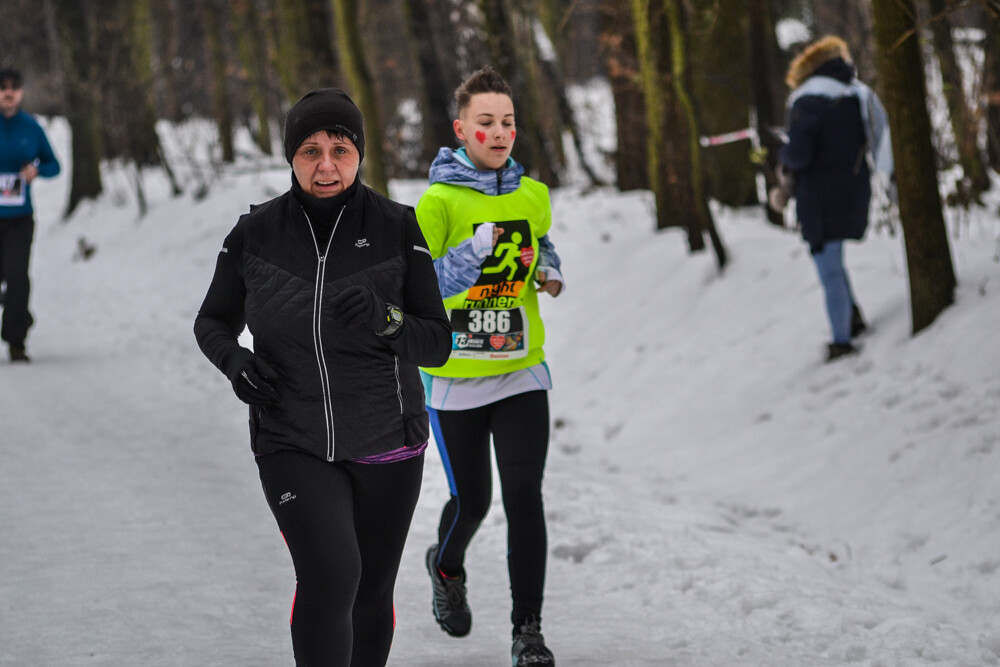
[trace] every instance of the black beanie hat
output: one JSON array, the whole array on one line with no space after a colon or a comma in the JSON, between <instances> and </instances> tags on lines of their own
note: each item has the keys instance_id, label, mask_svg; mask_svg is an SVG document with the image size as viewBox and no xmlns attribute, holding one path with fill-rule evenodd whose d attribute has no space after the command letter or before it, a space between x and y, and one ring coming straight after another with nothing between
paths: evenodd
<instances>
[{"instance_id":1,"label":"black beanie hat","mask_svg":"<svg viewBox=\"0 0 1000 667\"><path fill-rule=\"evenodd\" d=\"M286 115L284 138L284 148L287 161L291 164L295 151L304 140L317 131L328 130L342 135L354 142L362 160L364 156L364 127L362 114L350 97L342 90L335 88L325 88L311 91L298 100Z\"/></svg>"}]
</instances>

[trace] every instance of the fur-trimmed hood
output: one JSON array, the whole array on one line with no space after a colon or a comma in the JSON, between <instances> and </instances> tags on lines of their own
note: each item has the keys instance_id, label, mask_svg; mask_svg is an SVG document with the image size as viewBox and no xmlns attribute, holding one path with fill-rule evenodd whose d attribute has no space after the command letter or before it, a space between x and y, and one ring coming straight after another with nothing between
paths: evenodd
<instances>
[{"instance_id":1,"label":"fur-trimmed hood","mask_svg":"<svg viewBox=\"0 0 1000 667\"><path fill-rule=\"evenodd\" d=\"M825 63L835 59L840 58L849 63L851 62L848 46L844 40L835 36L826 36L811 44L802 51L790 64L785 80L790 89L795 90L820 67Z\"/></svg>"}]
</instances>

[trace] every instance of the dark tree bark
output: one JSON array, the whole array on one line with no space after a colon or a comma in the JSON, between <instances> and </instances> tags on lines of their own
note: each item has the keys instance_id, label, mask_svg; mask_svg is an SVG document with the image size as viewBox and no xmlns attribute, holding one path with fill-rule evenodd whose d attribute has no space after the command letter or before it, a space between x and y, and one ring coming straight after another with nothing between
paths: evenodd
<instances>
[{"instance_id":1,"label":"dark tree bark","mask_svg":"<svg viewBox=\"0 0 1000 667\"><path fill-rule=\"evenodd\" d=\"M673 100L679 111L678 135L682 141L686 139L688 152L687 160L676 161L678 170L689 168L688 179L677 179L681 188L686 180L693 200L697 224L689 227L689 244L692 250L704 248L703 234L707 232L711 240L719 268L723 268L727 262L727 253L716 227L708 203L708 198L704 185L704 177L699 140L700 130L698 115L690 92L690 79L688 65L687 40L685 32L686 22L681 15L681 8L672 0L662 0L668 22L670 38L671 85Z\"/></svg>"},{"instance_id":2,"label":"dark tree bark","mask_svg":"<svg viewBox=\"0 0 1000 667\"><path fill-rule=\"evenodd\" d=\"M521 3L512 8L507 0L479 0L488 51L492 62L514 91L515 112L518 120L520 145L528 150L518 151L518 159L528 171L550 186L559 186L561 166L561 144L558 138L560 131L553 128L553 122L559 119L553 109L547 109L541 96L537 49L531 24Z\"/></svg>"},{"instance_id":3,"label":"dark tree bark","mask_svg":"<svg viewBox=\"0 0 1000 667\"><path fill-rule=\"evenodd\" d=\"M221 31L225 23L223 13L230 3L221 3L211 0L206 0L201 7L207 45L206 50L209 56L212 75L212 88L213 110L219 134L223 162L232 163L235 159L233 139L233 115L230 104L231 97L227 88L227 79L228 59Z\"/></svg>"},{"instance_id":4,"label":"dark tree bark","mask_svg":"<svg viewBox=\"0 0 1000 667\"><path fill-rule=\"evenodd\" d=\"M984 85L985 108L987 132L987 147L989 164L996 171L1000 171L1000 7L995 12L990 11L987 18L988 24L984 46L986 62L985 66Z\"/></svg>"},{"instance_id":5,"label":"dark tree bark","mask_svg":"<svg viewBox=\"0 0 1000 667\"><path fill-rule=\"evenodd\" d=\"M783 81L782 69L769 0L749 0L749 15L751 51L751 81L753 105L757 121L757 130L762 151L756 158L764 174L765 192L778 185L776 176L779 152L783 141L773 132L784 124L783 95L778 93L778 82ZM765 202L761 203L769 222L780 227L784 226L784 215L770 209Z\"/></svg>"},{"instance_id":6,"label":"dark tree bark","mask_svg":"<svg viewBox=\"0 0 1000 667\"><path fill-rule=\"evenodd\" d=\"M952 38L948 4L944 0L929 0L934 48L940 67L944 94L949 111L951 125L956 141L959 162L963 170L965 182L962 186L967 197L978 201L980 193L989 188L990 182L978 144L978 124L969 106L964 90L962 76L955 52Z\"/></svg>"},{"instance_id":7,"label":"dark tree bark","mask_svg":"<svg viewBox=\"0 0 1000 667\"><path fill-rule=\"evenodd\" d=\"M431 14L435 5L427 0L405 0L404 4L411 47L417 64L420 78L419 92L421 104L424 145L422 158L428 165L434 159L440 147L456 145L450 112L450 92L457 84L451 85L448 81L434 45L441 39L435 32Z\"/></svg>"},{"instance_id":8,"label":"dark tree bark","mask_svg":"<svg viewBox=\"0 0 1000 667\"><path fill-rule=\"evenodd\" d=\"M245 80L249 91L250 103L257 126L252 128L255 141L264 153L270 156L273 152L271 129L270 124L271 118L268 89L268 69L267 50L259 47L264 41L264 30L260 14L254 0L235 0L231 1L240 67L240 77Z\"/></svg>"},{"instance_id":9,"label":"dark tree bark","mask_svg":"<svg viewBox=\"0 0 1000 667\"><path fill-rule=\"evenodd\" d=\"M601 8L603 20L601 44L615 105L617 149L614 156L618 188L623 191L650 189L650 181L647 166L646 146L648 131L645 99L640 81L635 32L628 0L602 0Z\"/></svg>"},{"instance_id":10,"label":"dark tree bark","mask_svg":"<svg viewBox=\"0 0 1000 667\"><path fill-rule=\"evenodd\" d=\"M54 8L61 45L61 58L64 74L66 115L71 129L72 171L69 201L65 215L69 216L83 200L99 196L103 190L100 169L100 164L103 153L101 133L100 102L101 98L96 57L97 39L95 20L89 0L50 0Z\"/></svg>"},{"instance_id":11,"label":"dark tree bark","mask_svg":"<svg viewBox=\"0 0 1000 667\"><path fill-rule=\"evenodd\" d=\"M272 64L278 72L281 87L288 102L292 103L312 89L335 86L343 88L334 45L331 0L276 0L273 45Z\"/></svg>"},{"instance_id":12,"label":"dark tree bark","mask_svg":"<svg viewBox=\"0 0 1000 667\"><path fill-rule=\"evenodd\" d=\"M364 166L365 182L371 187L384 194L388 195L388 183L385 166L385 151L381 121L373 82L360 39L357 15L357 7L354 0L332 0L337 38L337 49L344 72L350 84L352 96L363 114L365 129L365 151Z\"/></svg>"},{"instance_id":13,"label":"dark tree bark","mask_svg":"<svg viewBox=\"0 0 1000 667\"><path fill-rule=\"evenodd\" d=\"M690 251L695 252L705 249L704 233L709 232L720 268L726 264L726 252L716 232L704 191L700 154L697 113L688 89L685 23L678 6L671 0L630 0L635 30L640 77L646 105L646 119L649 130L646 153L650 184L654 194L658 229L677 226L687 229Z\"/></svg>"},{"instance_id":14,"label":"dark tree bark","mask_svg":"<svg viewBox=\"0 0 1000 667\"><path fill-rule=\"evenodd\" d=\"M749 23L747 4L744 0L697 0L689 5L693 7L689 44L692 93L697 101L701 132L706 135L716 135L746 128L749 123L749 113L752 106L751 85L751 64L759 66L750 56ZM702 151L706 194L725 205L739 207L758 203L755 166L751 161L752 144L748 138L734 142L707 147Z\"/></svg>"},{"instance_id":15,"label":"dark tree bark","mask_svg":"<svg viewBox=\"0 0 1000 667\"><path fill-rule=\"evenodd\" d=\"M926 87L923 62L919 44L914 0L873 0L878 63L882 76L884 101L889 116L895 165L901 166L896 173L898 187L900 216L904 233L909 278L913 333L915 334L931 324L946 307L953 303L956 282L939 194L929 115L926 106Z\"/></svg>"}]
</instances>

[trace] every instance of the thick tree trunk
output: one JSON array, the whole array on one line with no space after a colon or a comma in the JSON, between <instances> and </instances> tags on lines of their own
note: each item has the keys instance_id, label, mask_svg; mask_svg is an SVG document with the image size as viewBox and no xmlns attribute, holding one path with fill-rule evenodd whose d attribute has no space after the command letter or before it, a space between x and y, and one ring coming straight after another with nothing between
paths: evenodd
<instances>
[{"instance_id":1,"label":"thick tree trunk","mask_svg":"<svg viewBox=\"0 0 1000 667\"><path fill-rule=\"evenodd\" d=\"M179 75L180 71L180 34L179 20L181 12L176 0L157 0L151 4L154 47L159 63L154 79L154 88L160 116L173 122L180 122L184 117L179 93L182 88Z\"/></svg>"},{"instance_id":2,"label":"thick tree trunk","mask_svg":"<svg viewBox=\"0 0 1000 667\"><path fill-rule=\"evenodd\" d=\"M272 155L273 150L268 99L267 52L259 47L265 38L260 15L253 0L233 0L232 7L237 44L241 68L241 75L246 81L249 90L250 102L257 125L254 135L255 141L265 154Z\"/></svg>"},{"instance_id":3,"label":"thick tree trunk","mask_svg":"<svg viewBox=\"0 0 1000 667\"><path fill-rule=\"evenodd\" d=\"M334 86L342 87L333 38L330 0L276 0L274 50L271 61L279 75L279 81L286 99L290 104L312 89Z\"/></svg>"},{"instance_id":4,"label":"thick tree trunk","mask_svg":"<svg viewBox=\"0 0 1000 667\"><path fill-rule=\"evenodd\" d=\"M747 3L743 0L698 0L690 4L694 8L688 42L691 89L698 106L701 132L707 135L716 135L743 129L749 125L749 111L752 106L751 85L751 65L760 66L751 57ZM707 147L702 153L706 195L728 206L739 207L758 203L755 168L750 158L753 145L748 138L734 142Z\"/></svg>"},{"instance_id":5,"label":"thick tree trunk","mask_svg":"<svg viewBox=\"0 0 1000 667\"><path fill-rule=\"evenodd\" d=\"M434 6L429 0L404 0L410 42L420 77L419 91L422 113L423 142L424 146L422 160L429 164L433 161L440 147L453 147L457 142L452 125L449 109L451 97L448 93L455 87L445 80L445 74L434 45L440 40L434 30L431 16Z\"/></svg>"},{"instance_id":6,"label":"thick tree trunk","mask_svg":"<svg viewBox=\"0 0 1000 667\"><path fill-rule=\"evenodd\" d=\"M913 334L917 333L931 324L946 307L953 303L956 282L939 194L929 115L926 106L926 86L917 30L914 0L873 0L879 69L882 73L884 102L889 116L895 165L906 166L896 171L900 216L904 233L909 277Z\"/></svg>"},{"instance_id":7,"label":"thick tree trunk","mask_svg":"<svg viewBox=\"0 0 1000 667\"><path fill-rule=\"evenodd\" d=\"M618 188L623 191L650 189L646 149L648 133L645 101L640 80L635 33L629 0L602 0L601 6L603 21L601 38L606 66L614 100L617 148L614 156Z\"/></svg>"},{"instance_id":8,"label":"thick tree trunk","mask_svg":"<svg viewBox=\"0 0 1000 667\"><path fill-rule=\"evenodd\" d=\"M959 162L963 170L967 195L974 199L978 199L980 193L988 189L990 182L978 145L978 125L969 106L964 90L961 71L956 56L951 31L951 24L945 0L929 0L934 48L940 67L944 94L950 114L951 125L955 138Z\"/></svg>"},{"instance_id":9,"label":"thick tree trunk","mask_svg":"<svg viewBox=\"0 0 1000 667\"><path fill-rule=\"evenodd\" d=\"M659 67L659 42L653 38L658 27L652 19L659 16L659 7L650 8L650 0L629 0L635 33L637 62L640 82L645 104L645 118L648 131L644 151L646 158L646 171L656 204L657 230L673 226L689 227L689 222L670 215L671 205L668 189L671 177L676 181L677 173L668 173L669 165L663 163L666 141L668 102L664 94ZM692 202L673 202L673 207L689 213L693 210Z\"/></svg>"},{"instance_id":10,"label":"thick tree trunk","mask_svg":"<svg viewBox=\"0 0 1000 667\"><path fill-rule=\"evenodd\" d=\"M783 96L775 84L783 79L769 0L749 0L749 15L751 51L751 77L752 97L757 123L756 130L758 134L762 151L756 158L764 174L765 192L778 185L776 176L779 153L782 145L781 139L775 134L775 130L784 124ZM769 222L780 227L785 226L783 213L772 211L765 201L761 203Z\"/></svg>"},{"instance_id":11,"label":"thick tree trunk","mask_svg":"<svg viewBox=\"0 0 1000 667\"><path fill-rule=\"evenodd\" d=\"M69 217L82 200L99 196L103 190L100 167L103 152L101 135L100 90L94 53L97 42L93 17L90 11L90 2L74 0L52 0L62 47L60 51L65 83L65 109L71 132L72 169L70 195L65 216Z\"/></svg>"},{"instance_id":12,"label":"thick tree trunk","mask_svg":"<svg viewBox=\"0 0 1000 667\"><path fill-rule=\"evenodd\" d=\"M688 181L695 207L695 215L698 225L689 228L690 245L692 249L704 247L703 233L708 231L720 270L727 262L727 253L714 223L704 186L704 176L701 157L699 122L694 103L688 91L689 83L685 28L685 23L680 15L680 8L671 0L663 0L670 31L670 53L672 90L675 103L680 109L678 128L680 136L686 135L689 150L687 164L679 163L679 168L688 167L690 175ZM698 236L697 243L692 239Z\"/></svg>"},{"instance_id":13,"label":"thick tree trunk","mask_svg":"<svg viewBox=\"0 0 1000 667\"><path fill-rule=\"evenodd\" d=\"M385 166L383 134L375 93L375 89L360 40L357 16L357 7L354 0L332 0L338 51L345 75L350 83L352 96L364 116L365 138L364 180L372 188L384 194L388 195L388 185Z\"/></svg>"},{"instance_id":14,"label":"thick tree trunk","mask_svg":"<svg viewBox=\"0 0 1000 667\"><path fill-rule=\"evenodd\" d=\"M996 171L1000 172L1000 9L995 13L988 13L987 21L986 40L984 44L985 56L984 92L987 133L987 147L989 164Z\"/></svg>"},{"instance_id":15,"label":"thick tree trunk","mask_svg":"<svg viewBox=\"0 0 1000 667\"><path fill-rule=\"evenodd\" d=\"M221 32L223 24L221 13L229 4L209 1L202 5L202 15L207 43L206 51L209 55L212 75L212 88L213 110L219 134L223 162L232 163L235 159L233 139L233 124L229 93L227 89L227 76L228 60Z\"/></svg>"},{"instance_id":16,"label":"thick tree trunk","mask_svg":"<svg viewBox=\"0 0 1000 667\"><path fill-rule=\"evenodd\" d=\"M531 26L517 6L512 8L507 0L479 0L479 6L482 14L487 46L492 63L513 89L518 128L518 144L522 147L517 158L529 173L536 174L540 180L553 187L559 184L559 161L552 158L556 151L555 144L551 139L550 125L543 121L545 114L539 88L538 54Z\"/></svg>"}]
</instances>

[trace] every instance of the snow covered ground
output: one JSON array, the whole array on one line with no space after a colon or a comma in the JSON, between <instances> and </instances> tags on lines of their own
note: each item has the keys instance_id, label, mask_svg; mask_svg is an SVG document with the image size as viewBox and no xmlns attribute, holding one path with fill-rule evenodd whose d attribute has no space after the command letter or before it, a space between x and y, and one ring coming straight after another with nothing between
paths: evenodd
<instances>
[{"instance_id":1,"label":"snow covered ground","mask_svg":"<svg viewBox=\"0 0 1000 667\"><path fill-rule=\"evenodd\" d=\"M544 299L553 376L553 433L545 488L550 544L544 632L562 667L917 665L1000 665L1000 265L996 259L996 205L953 224L953 254L959 281L957 301L930 329L911 337L902 239L878 233L846 250L856 294L871 325L862 354L827 365L820 363L828 333L820 288L804 246L795 234L767 226L758 210L717 210L718 224L733 258L721 276L710 254L689 257L681 232L655 233L649 194L567 188L553 192L556 242L570 287L558 300ZM38 225L33 260L35 328L29 341L32 365L0 367L0 666L266 666L292 664L287 622L294 586L292 565L261 493L247 441L246 414L225 380L199 353L191 329L223 238L250 202L260 202L287 188L289 170L282 162L243 162L212 180L208 196L170 198L160 178L148 176L150 214L138 220L128 180L120 170L108 170L106 195L61 223L69 178L37 182ZM505 524L499 498L470 550L467 566L475 624L469 638L446 637L431 619L429 585L421 562L448 490L437 453L430 448L423 488L397 584L398 627L389 664L395 667L485 667L509 664L508 591L505 563ZM424 184L399 181L393 195L414 204ZM60 158L67 159L65 123L48 125ZM80 236L97 248L89 261L76 257Z\"/></svg>"}]
</instances>

